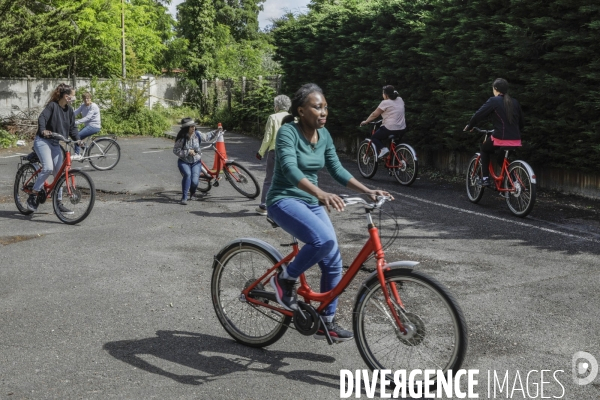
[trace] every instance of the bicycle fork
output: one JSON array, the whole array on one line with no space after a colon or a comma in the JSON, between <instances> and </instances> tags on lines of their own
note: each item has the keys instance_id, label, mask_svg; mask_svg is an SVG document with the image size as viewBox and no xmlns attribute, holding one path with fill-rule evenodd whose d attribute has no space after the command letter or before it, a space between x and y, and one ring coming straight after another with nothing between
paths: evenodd
<instances>
[{"instance_id":1,"label":"bicycle fork","mask_svg":"<svg viewBox=\"0 0 600 400\"><path fill-rule=\"evenodd\" d=\"M385 301L389 309L391 316L397 327L403 335L407 335L408 331L400 319L396 306L404 310L404 306L401 300L395 282L390 282L388 291L388 285L386 285L383 266L384 264L384 255L378 231L373 222L370 211L367 215L369 231L371 239L375 246L374 250L377 261L377 274L380 285L384 294Z\"/></svg>"}]
</instances>

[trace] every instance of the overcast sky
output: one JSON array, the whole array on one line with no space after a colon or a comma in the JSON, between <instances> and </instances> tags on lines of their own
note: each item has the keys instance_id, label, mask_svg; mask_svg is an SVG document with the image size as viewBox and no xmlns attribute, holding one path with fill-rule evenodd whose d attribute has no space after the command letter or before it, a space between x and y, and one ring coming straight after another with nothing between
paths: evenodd
<instances>
[{"instance_id":1,"label":"overcast sky","mask_svg":"<svg viewBox=\"0 0 600 400\"><path fill-rule=\"evenodd\" d=\"M268 25L270 25L270 19L282 16L286 10L294 12L306 12L307 10L306 6L311 0L266 0L263 4L264 11L259 14L259 24L261 29L265 28ZM182 0L173 0L169 8L172 15L176 16L176 6L184 1Z\"/></svg>"}]
</instances>

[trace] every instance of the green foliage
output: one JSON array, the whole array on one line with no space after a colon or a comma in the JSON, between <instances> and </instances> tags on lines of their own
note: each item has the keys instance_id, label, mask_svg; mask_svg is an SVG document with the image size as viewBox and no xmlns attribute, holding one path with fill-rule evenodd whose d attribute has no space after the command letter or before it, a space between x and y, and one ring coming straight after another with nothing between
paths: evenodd
<instances>
[{"instance_id":1,"label":"green foliage","mask_svg":"<svg viewBox=\"0 0 600 400\"><path fill-rule=\"evenodd\" d=\"M220 121L226 129L241 131L256 136L261 136L264 132L265 125L268 117L274 112L273 103L276 92L269 84L255 80L248 81L248 87L252 89L247 91L242 100L242 94L240 90L232 90L232 105L230 111L226 105L220 107L216 107L213 113L209 114L205 122L214 127Z\"/></svg>"},{"instance_id":2,"label":"green foliage","mask_svg":"<svg viewBox=\"0 0 600 400\"><path fill-rule=\"evenodd\" d=\"M171 126L168 116L161 110L152 110L146 107L149 97L144 83L131 79L122 80L114 78L104 81L92 80L91 89L94 93L94 102L98 104L101 109L103 133L118 135L141 135L160 136L169 130Z\"/></svg>"},{"instance_id":3,"label":"green foliage","mask_svg":"<svg viewBox=\"0 0 600 400\"><path fill-rule=\"evenodd\" d=\"M201 116L198 108L189 106L176 106L166 107L159 103L154 103L152 110L158 113L166 118L170 123L175 125L180 123L181 119L185 117L189 117L198 120L202 117Z\"/></svg>"},{"instance_id":4,"label":"green foliage","mask_svg":"<svg viewBox=\"0 0 600 400\"><path fill-rule=\"evenodd\" d=\"M409 131L406 138L420 150L441 150L476 151L479 139L477 135L461 131L472 115L491 95L491 84L496 77L506 78L510 84L510 94L521 102L525 116L524 145L518 155L538 164L594 170L600 162L600 123L597 116L600 105L600 6L585 0L534 0L530 1L486 0L468 2L461 0L313 0L306 15L288 15L276 22L273 30L276 54L285 75L284 92L293 93L303 82L312 81L324 88L330 107L329 127L333 134L348 137L367 133L355 127L381 102L381 87L386 84L395 85L406 104L406 114Z\"/></svg>"},{"instance_id":5,"label":"green foliage","mask_svg":"<svg viewBox=\"0 0 600 400\"><path fill-rule=\"evenodd\" d=\"M177 6L178 14L178 37L186 42L186 55L182 61L188 78L198 83L203 79L238 77L244 76L251 78L261 75L272 75L280 72L278 64L273 62L272 57L274 49L269 40L268 35L259 31L258 18L258 12L263 9L261 4L265 0L250 0L246 1L232 0L187 0Z\"/></svg>"},{"instance_id":6,"label":"green foliage","mask_svg":"<svg viewBox=\"0 0 600 400\"><path fill-rule=\"evenodd\" d=\"M79 76L121 76L121 0L55 0L51 2L0 0L0 30L4 33L0 39L0 76L22 76L29 75L38 77ZM126 64L133 62L145 73L159 73L163 67L169 67L167 55L172 47L180 48L181 44L173 39L175 22L165 6L159 0L131 0L124 3L125 18Z\"/></svg>"},{"instance_id":7,"label":"green foliage","mask_svg":"<svg viewBox=\"0 0 600 400\"><path fill-rule=\"evenodd\" d=\"M8 132L4 130L0 129L0 148L6 148L11 147L15 145L17 140L16 136L11 134Z\"/></svg>"}]
</instances>

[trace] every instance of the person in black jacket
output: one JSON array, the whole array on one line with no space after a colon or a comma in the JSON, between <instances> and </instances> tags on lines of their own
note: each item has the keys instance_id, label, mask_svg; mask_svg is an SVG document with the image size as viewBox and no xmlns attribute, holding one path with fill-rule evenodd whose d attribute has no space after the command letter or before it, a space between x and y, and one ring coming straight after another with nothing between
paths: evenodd
<instances>
[{"instance_id":1,"label":"person in black jacket","mask_svg":"<svg viewBox=\"0 0 600 400\"><path fill-rule=\"evenodd\" d=\"M30 211L37 211L38 203L37 193L41 190L46 179L52 174L56 180L56 176L63 162L63 153L58 140L51 138L53 132L61 135L65 137L69 135L73 140L80 141L78 130L75 121L73 109L70 105L75 99L75 90L69 85L61 83L52 93L44 109L38 119L38 128L33 148L42 164L42 170L39 174L33 186L33 194L30 195L27 201L27 206ZM74 213L69 210L59 201L59 208L64 214ZM59 200L62 199L62 193L59 193Z\"/></svg>"},{"instance_id":2,"label":"person in black jacket","mask_svg":"<svg viewBox=\"0 0 600 400\"><path fill-rule=\"evenodd\" d=\"M482 174L483 178L482 182L482 186L490 186L489 173L488 167L491 155L494 151L495 147L521 146L521 131L524 125L522 112L519 102L508 94L508 83L505 79L497 78L493 83L492 87L494 96L489 98L471 118L463 131L472 131L473 127L485 118L491 115L494 127L494 132L486 137L480 147L481 155Z\"/></svg>"}]
</instances>

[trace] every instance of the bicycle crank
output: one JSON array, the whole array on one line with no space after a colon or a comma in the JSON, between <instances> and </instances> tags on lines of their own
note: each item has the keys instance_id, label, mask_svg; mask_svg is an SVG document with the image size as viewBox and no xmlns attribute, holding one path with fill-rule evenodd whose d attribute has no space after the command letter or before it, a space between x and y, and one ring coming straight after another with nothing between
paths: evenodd
<instances>
[{"instance_id":1,"label":"bicycle crank","mask_svg":"<svg viewBox=\"0 0 600 400\"><path fill-rule=\"evenodd\" d=\"M298 309L294 311L293 320L294 325L298 332L303 335L308 336L312 335L316 333L320 326L320 320L319 316L315 310L312 306L303 302L298 301Z\"/></svg>"}]
</instances>

